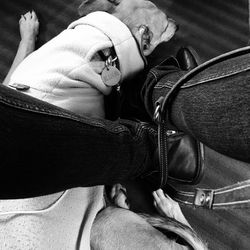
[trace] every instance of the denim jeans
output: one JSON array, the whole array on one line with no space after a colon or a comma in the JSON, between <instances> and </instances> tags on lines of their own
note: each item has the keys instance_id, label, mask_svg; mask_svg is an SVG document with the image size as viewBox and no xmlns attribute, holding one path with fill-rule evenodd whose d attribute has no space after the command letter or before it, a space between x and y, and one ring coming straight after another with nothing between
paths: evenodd
<instances>
[{"instance_id":1,"label":"denim jeans","mask_svg":"<svg viewBox=\"0 0 250 250\"><path fill-rule=\"evenodd\" d=\"M0 84L0 171L2 179L0 183L0 198L15 198L28 197L52 193L74 187L116 183L139 176L152 165L153 155L155 147L155 135L150 133L137 123L126 120L111 121L95 119L79 116L6 87Z\"/></svg>"},{"instance_id":2,"label":"denim jeans","mask_svg":"<svg viewBox=\"0 0 250 250\"><path fill-rule=\"evenodd\" d=\"M245 47L234 52L223 61L223 58L206 69L197 74L184 84L177 95L170 109L170 123L176 128L193 136L216 151L226 155L246 162L250 162L250 47ZM154 104L160 96L165 96L173 86L185 73L175 66L167 64L168 65L160 65L154 68L149 72L147 80L143 88L145 92L144 97L144 101L148 111L152 115Z\"/></svg>"},{"instance_id":3,"label":"denim jeans","mask_svg":"<svg viewBox=\"0 0 250 250\"><path fill-rule=\"evenodd\" d=\"M111 184L135 178L144 174L153 166L153 157L156 146L156 138L151 129L146 129L143 124L127 120L110 121L82 117L0 85L0 169L2 178L7 180L0 182L0 198L17 198L41 195L79 186L90 186L102 184ZM250 108L249 98L250 88L249 77L250 63L249 50L240 55L236 55L203 71L188 82L181 90L172 106L171 123L179 129L191 134L212 148L233 157L249 162L250 134L249 128ZM177 67L170 65L161 65L151 70L144 85L144 99L147 110L152 114L154 102L158 97L166 94L174 83L186 72L181 72Z\"/></svg>"}]
</instances>

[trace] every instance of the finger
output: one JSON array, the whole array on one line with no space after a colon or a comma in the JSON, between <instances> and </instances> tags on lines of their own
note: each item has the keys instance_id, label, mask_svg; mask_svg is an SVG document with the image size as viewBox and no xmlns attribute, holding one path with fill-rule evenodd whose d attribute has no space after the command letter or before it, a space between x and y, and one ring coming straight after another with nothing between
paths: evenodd
<instances>
[{"instance_id":1,"label":"finger","mask_svg":"<svg viewBox=\"0 0 250 250\"><path fill-rule=\"evenodd\" d=\"M157 209L158 205L157 202L154 200L153 204Z\"/></svg>"},{"instance_id":2,"label":"finger","mask_svg":"<svg viewBox=\"0 0 250 250\"><path fill-rule=\"evenodd\" d=\"M31 18L31 14L32 13L28 12L24 15L25 19L30 19Z\"/></svg>"},{"instance_id":3,"label":"finger","mask_svg":"<svg viewBox=\"0 0 250 250\"><path fill-rule=\"evenodd\" d=\"M19 22L21 22L25 20L25 18L22 14L19 20Z\"/></svg>"},{"instance_id":4,"label":"finger","mask_svg":"<svg viewBox=\"0 0 250 250\"><path fill-rule=\"evenodd\" d=\"M153 194L154 199L156 202L160 202L160 200L157 193L156 192L155 190L152 194Z\"/></svg>"},{"instance_id":5,"label":"finger","mask_svg":"<svg viewBox=\"0 0 250 250\"><path fill-rule=\"evenodd\" d=\"M175 201L167 194L165 194L166 199L167 199L171 202L175 203Z\"/></svg>"},{"instance_id":6,"label":"finger","mask_svg":"<svg viewBox=\"0 0 250 250\"><path fill-rule=\"evenodd\" d=\"M32 12L32 18L37 19L37 16L34 10L32 10L31 14Z\"/></svg>"},{"instance_id":7,"label":"finger","mask_svg":"<svg viewBox=\"0 0 250 250\"><path fill-rule=\"evenodd\" d=\"M116 193L116 184L112 186L111 190L109 195L111 199L113 199Z\"/></svg>"},{"instance_id":8,"label":"finger","mask_svg":"<svg viewBox=\"0 0 250 250\"><path fill-rule=\"evenodd\" d=\"M158 189L157 191L156 189L156 192L159 198L161 199L165 199L166 198L164 193L162 189Z\"/></svg>"}]
</instances>

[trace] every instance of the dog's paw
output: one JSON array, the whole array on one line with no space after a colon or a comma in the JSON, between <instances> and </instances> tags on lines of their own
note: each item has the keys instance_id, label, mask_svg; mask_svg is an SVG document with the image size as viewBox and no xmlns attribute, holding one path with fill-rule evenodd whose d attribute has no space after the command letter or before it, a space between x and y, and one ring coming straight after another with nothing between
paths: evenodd
<instances>
[{"instance_id":1,"label":"dog's paw","mask_svg":"<svg viewBox=\"0 0 250 250\"><path fill-rule=\"evenodd\" d=\"M20 33L22 41L29 41L34 42L36 39L39 32L39 22L36 14L33 10L30 12L25 13L27 14L22 15L19 21L19 25Z\"/></svg>"}]
</instances>

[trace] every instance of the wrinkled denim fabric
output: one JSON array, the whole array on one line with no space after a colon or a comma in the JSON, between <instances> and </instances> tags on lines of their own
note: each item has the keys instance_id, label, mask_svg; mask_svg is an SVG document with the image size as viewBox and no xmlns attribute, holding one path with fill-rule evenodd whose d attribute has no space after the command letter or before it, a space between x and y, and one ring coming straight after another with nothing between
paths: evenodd
<instances>
[{"instance_id":1,"label":"wrinkled denim fabric","mask_svg":"<svg viewBox=\"0 0 250 250\"><path fill-rule=\"evenodd\" d=\"M110 121L79 116L52 105L31 97L12 89L0 85L0 169L2 178L7 180L0 182L0 198L21 198L47 194L79 186L92 186L102 184L111 184L138 177L152 168L156 146L156 137L140 123L127 120ZM250 163L250 131L249 127L250 115L250 54L248 52L241 55L234 56L230 59L216 64L198 74L185 84L177 96L171 108L171 123L180 130L192 135L216 151ZM158 65L151 70L144 84L143 91L144 104L149 113L153 113L155 101L161 96L165 96L176 81L187 72L182 71L175 65Z\"/></svg>"},{"instance_id":2,"label":"wrinkled denim fabric","mask_svg":"<svg viewBox=\"0 0 250 250\"><path fill-rule=\"evenodd\" d=\"M185 83L182 87L173 103L171 108L170 121L177 129L192 135L205 144L215 150L226 155L243 161L250 162L250 51L250 46L249 49L241 53L232 54L231 58L214 64L201 72ZM144 101L148 111L152 115L154 109L154 105L160 96L165 96L176 82L186 73L182 71L174 65L159 65L151 70L143 88L145 92L144 95Z\"/></svg>"}]
</instances>

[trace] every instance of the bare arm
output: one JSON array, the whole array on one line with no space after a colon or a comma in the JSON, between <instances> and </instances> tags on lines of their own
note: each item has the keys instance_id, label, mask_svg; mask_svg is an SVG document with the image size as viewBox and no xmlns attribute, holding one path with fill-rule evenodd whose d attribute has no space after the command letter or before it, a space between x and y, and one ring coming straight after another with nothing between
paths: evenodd
<instances>
[{"instance_id":1,"label":"bare arm","mask_svg":"<svg viewBox=\"0 0 250 250\"><path fill-rule=\"evenodd\" d=\"M3 82L4 85L8 85L10 78L12 74L20 63L31 53L34 51L35 47L35 43L38 32L39 27L39 23L36 15L34 11L30 12L28 12L24 15L22 15L19 21L19 26L21 39L18 48L17 52L9 71Z\"/></svg>"}]
</instances>

